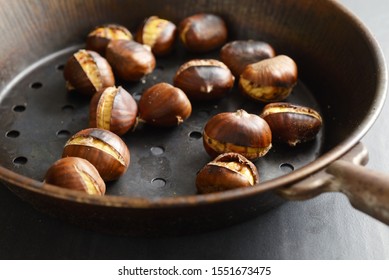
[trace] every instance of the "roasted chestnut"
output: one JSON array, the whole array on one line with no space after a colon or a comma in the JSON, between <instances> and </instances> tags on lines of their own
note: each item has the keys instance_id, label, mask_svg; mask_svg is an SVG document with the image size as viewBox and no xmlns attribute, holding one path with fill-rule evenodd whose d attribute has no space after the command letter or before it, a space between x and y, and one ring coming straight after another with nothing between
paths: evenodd
<instances>
[{"instance_id":1,"label":"roasted chestnut","mask_svg":"<svg viewBox=\"0 0 389 280\"><path fill-rule=\"evenodd\" d=\"M106 190L105 184L103 180L100 176L96 168L88 161L84 159L76 157L67 157L58 160L50 167L46 173L45 178L46 183L69 189L80 191L93 195L104 195Z\"/></svg>"},{"instance_id":2,"label":"roasted chestnut","mask_svg":"<svg viewBox=\"0 0 389 280\"><path fill-rule=\"evenodd\" d=\"M215 158L215 159L204 166L198 173L196 177L196 187L198 192L202 194L224 191L239 188L249 187L259 183L259 175L256 166L250 161L242 155L235 153L224 153Z\"/></svg>"},{"instance_id":3,"label":"roasted chestnut","mask_svg":"<svg viewBox=\"0 0 389 280\"><path fill-rule=\"evenodd\" d=\"M138 111L137 104L133 97L124 89L120 86L118 87L112 86L114 87L108 87L97 93L93 97L90 102L89 121L89 126L108 130L120 136L124 134L135 125Z\"/></svg>"},{"instance_id":4,"label":"roasted chestnut","mask_svg":"<svg viewBox=\"0 0 389 280\"><path fill-rule=\"evenodd\" d=\"M234 112L228 112L220 113L212 117L205 125L203 133L203 144L206 151L211 157L215 157L220 154L228 152L235 152L244 156L250 160L254 160L265 155L269 151L272 146L272 133L267 122L257 115L247 113L247 112L241 109Z\"/></svg>"},{"instance_id":5,"label":"roasted chestnut","mask_svg":"<svg viewBox=\"0 0 389 280\"><path fill-rule=\"evenodd\" d=\"M116 75L120 78L127 81L138 81L144 76L151 73L154 69L156 64L156 60L149 47L134 41L124 40L112 40L108 45L106 51L106 58L111 65Z\"/></svg>"},{"instance_id":6,"label":"roasted chestnut","mask_svg":"<svg viewBox=\"0 0 389 280\"><path fill-rule=\"evenodd\" d=\"M279 102L277 103L270 103L265 106L260 116L268 123L272 131L274 141L286 143L291 146L295 146L299 143L306 142L314 139L322 126L322 118L318 112L311 108L303 106L295 105L288 103Z\"/></svg>"},{"instance_id":7,"label":"roasted chestnut","mask_svg":"<svg viewBox=\"0 0 389 280\"><path fill-rule=\"evenodd\" d=\"M146 19L145 19L143 23L138 29L135 37L136 41L142 44L150 46L152 52L157 56L162 56L167 54L171 52L175 41L176 31L177 29L175 24L165 19L162 19L156 16L152 16Z\"/></svg>"},{"instance_id":8,"label":"roasted chestnut","mask_svg":"<svg viewBox=\"0 0 389 280\"><path fill-rule=\"evenodd\" d=\"M139 122L145 122L152 125L166 127L179 125L191 115L192 109L190 101L182 90L167 83L159 83L147 89L142 95L139 101L138 107L139 107Z\"/></svg>"},{"instance_id":9,"label":"roasted chestnut","mask_svg":"<svg viewBox=\"0 0 389 280\"><path fill-rule=\"evenodd\" d=\"M184 19L180 22L178 27L179 37L184 47L190 51L195 52L202 53L210 51L222 46L226 42L228 33L226 25L223 19L216 15L212 14L200 13L188 17Z\"/></svg>"},{"instance_id":10,"label":"roasted chestnut","mask_svg":"<svg viewBox=\"0 0 389 280\"><path fill-rule=\"evenodd\" d=\"M174 86L181 88L191 100L203 100L218 99L226 95L230 91L234 84L234 77L226 65L220 61L213 59L195 59L187 62L180 66L175 75L173 81Z\"/></svg>"},{"instance_id":11,"label":"roasted chestnut","mask_svg":"<svg viewBox=\"0 0 389 280\"><path fill-rule=\"evenodd\" d=\"M132 40L133 37L130 31L125 27L121 25L115 24L106 24L99 26L95 27L88 35L86 41L86 49L95 51L99 53L100 55L105 56L105 52L107 46L111 40L119 40L117 39L126 40Z\"/></svg>"},{"instance_id":12,"label":"roasted chestnut","mask_svg":"<svg viewBox=\"0 0 389 280\"><path fill-rule=\"evenodd\" d=\"M90 97L100 90L106 87L115 85L115 79L110 65L104 57L93 51L81 49L75 53L69 58L64 67L64 76L68 90L75 90Z\"/></svg>"},{"instance_id":13,"label":"roasted chestnut","mask_svg":"<svg viewBox=\"0 0 389 280\"><path fill-rule=\"evenodd\" d=\"M62 157L78 157L86 159L95 166L103 180L106 181L116 180L127 171L130 163L130 152L126 145L120 137L113 133L107 130L96 128L89 128L78 132L67 141L64 147Z\"/></svg>"},{"instance_id":14,"label":"roasted chestnut","mask_svg":"<svg viewBox=\"0 0 389 280\"><path fill-rule=\"evenodd\" d=\"M272 46L265 42L252 40L236 40L228 43L224 45L220 51L220 55L221 61L227 65L235 77L239 77L239 76L247 65L258 62L264 59L270 58L275 56L275 52Z\"/></svg>"},{"instance_id":15,"label":"roasted chestnut","mask_svg":"<svg viewBox=\"0 0 389 280\"><path fill-rule=\"evenodd\" d=\"M291 58L285 55L279 55L272 58L265 59L256 63L246 66L240 77L239 84L242 93L256 100L264 102L272 102L281 101L287 98L296 84L297 82L297 65Z\"/></svg>"}]
</instances>

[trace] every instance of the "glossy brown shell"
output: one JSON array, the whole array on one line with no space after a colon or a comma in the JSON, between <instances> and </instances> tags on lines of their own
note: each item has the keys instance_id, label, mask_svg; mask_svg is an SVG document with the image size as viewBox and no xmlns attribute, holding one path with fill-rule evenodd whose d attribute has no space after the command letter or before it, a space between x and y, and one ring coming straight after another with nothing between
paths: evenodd
<instances>
[{"instance_id":1,"label":"glossy brown shell","mask_svg":"<svg viewBox=\"0 0 389 280\"><path fill-rule=\"evenodd\" d=\"M193 52L205 52L210 51L222 46L226 42L228 33L226 25L223 19L217 15L211 14L200 13L188 17L184 19L179 23L178 30L181 41L185 48Z\"/></svg>"},{"instance_id":2,"label":"glossy brown shell","mask_svg":"<svg viewBox=\"0 0 389 280\"><path fill-rule=\"evenodd\" d=\"M295 146L296 144L306 142L314 139L322 127L322 119L319 113L313 109L308 107L281 102L271 103L265 106L260 116L267 121L272 131L274 141L286 143L291 146Z\"/></svg>"},{"instance_id":3,"label":"glossy brown shell","mask_svg":"<svg viewBox=\"0 0 389 280\"><path fill-rule=\"evenodd\" d=\"M190 101L182 90L167 83L159 83L147 89L142 95L138 105L139 109L139 118L147 123L152 125L165 127L176 126L180 124L184 121L191 115L192 109Z\"/></svg>"},{"instance_id":4,"label":"glossy brown shell","mask_svg":"<svg viewBox=\"0 0 389 280\"><path fill-rule=\"evenodd\" d=\"M251 40L237 40L228 43L224 45L220 51L220 55L221 61L227 65L233 74L234 76L238 77L243 71L246 66L260 61L264 59L270 58L275 56L275 52L272 46L266 42Z\"/></svg>"},{"instance_id":5,"label":"glossy brown shell","mask_svg":"<svg viewBox=\"0 0 389 280\"><path fill-rule=\"evenodd\" d=\"M122 40L114 40L109 43L107 47L106 53L106 57L108 61L111 65L116 75L120 78L127 81L138 81L144 76L151 73L154 69L156 64L156 61L154 56L148 47L134 41Z\"/></svg>"},{"instance_id":6,"label":"glossy brown shell","mask_svg":"<svg viewBox=\"0 0 389 280\"><path fill-rule=\"evenodd\" d=\"M268 124L260 117L258 115L250 114L243 110L239 110L236 112L228 112L220 113L214 116L206 123L203 134L205 134L210 138L224 144L226 143L242 147L253 148L260 148L259 149L271 147L272 143L272 133ZM203 136L203 143L205 149L212 158L219 154L213 149L210 146ZM237 152L233 150L227 150L223 152Z\"/></svg>"},{"instance_id":7,"label":"glossy brown shell","mask_svg":"<svg viewBox=\"0 0 389 280\"><path fill-rule=\"evenodd\" d=\"M173 79L174 86L181 88L191 100L205 100L218 99L226 95L232 88L234 84L234 77L226 65L220 61L213 59L195 59L187 62L180 66Z\"/></svg>"},{"instance_id":8,"label":"glossy brown shell","mask_svg":"<svg viewBox=\"0 0 389 280\"><path fill-rule=\"evenodd\" d=\"M99 188L96 191L98 195L104 195L106 190L106 186L104 182L96 168L88 161L84 159L76 157L67 157L57 160L47 171L45 177L45 181L46 183L69 189L80 191L88 193L88 189L83 178L78 171L80 171L86 174L94 180L95 184L94 185Z\"/></svg>"}]
</instances>

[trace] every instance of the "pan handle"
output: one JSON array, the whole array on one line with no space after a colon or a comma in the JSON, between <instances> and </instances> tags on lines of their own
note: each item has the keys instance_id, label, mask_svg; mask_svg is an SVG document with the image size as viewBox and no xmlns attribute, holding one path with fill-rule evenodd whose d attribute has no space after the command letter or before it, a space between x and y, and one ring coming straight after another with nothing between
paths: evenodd
<instances>
[{"instance_id":1,"label":"pan handle","mask_svg":"<svg viewBox=\"0 0 389 280\"><path fill-rule=\"evenodd\" d=\"M340 192L345 194L348 198L353 207L375 218L388 225L389 225L389 175L366 168L360 165L367 163L368 154L366 148L359 142L346 156L333 162L324 170L308 178L289 187L278 189L277 193L283 197L290 200L305 200L316 196L324 192Z\"/></svg>"}]
</instances>

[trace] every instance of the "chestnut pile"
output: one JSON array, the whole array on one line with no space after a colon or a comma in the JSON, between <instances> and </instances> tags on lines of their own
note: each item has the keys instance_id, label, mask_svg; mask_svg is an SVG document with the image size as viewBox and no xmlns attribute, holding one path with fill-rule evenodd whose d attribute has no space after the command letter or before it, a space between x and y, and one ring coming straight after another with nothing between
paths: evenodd
<instances>
[{"instance_id":1,"label":"chestnut pile","mask_svg":"<svg viewBox=\"0 0 389 280\"><path fill-rule=\"evenodd\" d=\"M191 116L193 101L216 100L227 97L238 78L239 92L256 102L266 103L263 111L256 114L240 109L235 112L223 112L211 117L205 125L202 136L204 149L213 159L198 172L195 183L198 193L209 193L250 186L260 183L258 172L252 161L265 156L272 146L273 140L292 146L314 139L322 126L322 119L318 112L311 108L283 102L291 93L298 80L297 64L287 55L276 55L275 50L266 42L251 40L227 41L228 27L222 18L213 14L201 13L184 18L177 26L171 21L154 16L145 19L134 35L125 27L117 24L107 24L96 27L87 35L85 49L78 50L67 61L64 68L64 76L66 88L79 94L90 97L89 118L89 127L76 133L66 142L61 159L54 163L46 173L45 182L58 186L83 191L89 194L105 195L106 182L116 180L126 172L130 164L130 151L120 136L137 128L138 123L146 123L152 126L167 127L178 126ZM137 103L127 90L116 84L117 80L136 82L153 72L156 66L156 58L169 55L174 47L176 37L188 52L201 54L219 49L220 59L192 59L180 66L173 77L173 84L162 82L147 88Z\"/></svg>"}]
</instances>

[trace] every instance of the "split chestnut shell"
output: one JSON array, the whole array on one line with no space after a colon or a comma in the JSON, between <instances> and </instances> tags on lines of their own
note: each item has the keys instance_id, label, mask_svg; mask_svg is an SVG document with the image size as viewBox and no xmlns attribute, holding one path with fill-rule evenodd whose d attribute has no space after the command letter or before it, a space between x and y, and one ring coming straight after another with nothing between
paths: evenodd
<instances>
[{"instance_id":1,"label":"split chestnut shell","mask_svg":"<svg viewBox=\"0 0 389 280\"><path fill-rule=\"evenodd\" d=\"M266 102L272 102L281 101L287 98L292 91L293 87L297 84L298 72L296 63L289 57L285 55L279 55L274 57L262 60L256 63L250 64L246 67L240 76L239 87L243 94L255 100Z\"/></svg>"},{"instance_id":2,"label":"split chestnut shell","mask_svg":"<svg viewBox=\"0 0 389 280\"><path fill-rule=\"evenodd\" d=\"M84 192L88 194L95 195L104 195L106 190L105 184L103 180L100 176L96 168L88 161L84 159L76 157L67 157L58 160L48 169L45 175L45 182L49 184L55 185L60 187Z\"/></svg>"},{"instance_id":3,"label":"split chestnut shell","mask_svg":"<svg viewBox=\"0 0 389 280\"><path fill-rule=\"evenodd\" d=\"M121 25L115 24L104 24L106 25L101 25L94 28L88 35L86 41L86 49L95 51L99 53L100 55L105 56L105 52L107 46L111 40L132 40L133 37L130 31L125 27Z\"/></svg>"},{"instance_id":4,"label":"split chestnut shell","mask_svg":"<svg viewBox=\"0 0 389 280\"><path fill-rule=\"evenodd\" d=\"M64 76L69 90L75 90L87 96L91 96L104 88L115 84L115 78L111 67L107 60L96 52L82 49L75 53L69 58L64 67Z\"/></svg>"},{"instance_id":5,"label":"split chestnut shell","mask_svg":"<svg viewBox=\"0 0 389 280\"><path fill-rule=\"evenodd\" d=\"M269 151L272 146L272 133L269 126L266 121L257 115L247 113L247 112L241 109L235 112L228 112L220 113L212 117L206 124L203 133L203 140L204 148L211 157L215 157L220 154L228 152L235 152L240 154L250 160L254 160L265 155Z\"/></svg>"},{"instance_id":6,"label":"split chestnut shell","mask_svg":"<svg viewBox=\"0 0 389 280\"><path fill-rule=\"evenodd\" d=\"M260 116L267 121L272 131L274 141L286 143L290 146L294 146L300 143L306 142L314 139L320 130L322 125L322 118L316 110L308 107L290 104L290 103L279 102L277 103L270 103L265 106Z\"/></svg>"},{"instance_id":7,"label":"split chestnut shell","mask_svg":"<svg viewBox=\"0 0 389 280\"><path fill-rule=\"evenodd\" d=\"M64 147L62 157L70 157L68 156L84 158L95 166L104 181L111 181L117 179L127 171L130 163L130 152L126 145L120 137L113 133L107 130L96 128L89 128L78 132L67 141Z\"/></svg>"},{"instance_id":8,"label":"split chestnut shell","mask_svg":"<svg viewBox=\"0 0 389 280\"><path fill-rule=\"evenodd\" d=\"M242 155L235 153L226 153L220 155L203 167L198 173L196 177L196 187L199 193L208 193L224 191L232 189L247 187L253 186L259 182L259 175L256 166L250 161Z\"/></svg>"},{"instance_id":9,"label":"split chestnut shell","mask_svg":"<svg viewBox=\"0 0 389 280\"><path fill-rule=\"evenodd\" d=\"M131 94L121 87L108 87L93 96L90 103L89 120L89 126L109 130L120 136L124 134L135 125L138 110L136 101L134 99Z\"/></svg>"}]
</instances>

